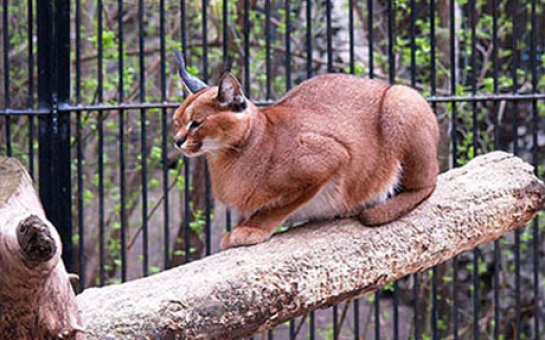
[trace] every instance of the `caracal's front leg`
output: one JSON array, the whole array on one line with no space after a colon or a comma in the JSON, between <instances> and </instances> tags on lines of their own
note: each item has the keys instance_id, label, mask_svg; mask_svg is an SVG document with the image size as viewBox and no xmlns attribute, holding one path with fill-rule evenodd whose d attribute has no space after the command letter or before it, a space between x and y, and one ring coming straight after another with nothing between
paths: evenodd
<instances>
[{"instance_id":1,"label":"caracal's front leg","mask_svg":"<svg viewBox=\"0 0 545 340\"><path fill-rule=\"evenodd\" d=\"M279 226L286 220L289 215L302 205L309 201L319 191L320 186L312 189L308 189L291 199L291 203L274 208L261 210L257 212L247 220L240 224L233 230L227 233L222 237L220 245L222 250L240 246L247 246L262 243L268 240Z\"/></svg>"}]
</instances>

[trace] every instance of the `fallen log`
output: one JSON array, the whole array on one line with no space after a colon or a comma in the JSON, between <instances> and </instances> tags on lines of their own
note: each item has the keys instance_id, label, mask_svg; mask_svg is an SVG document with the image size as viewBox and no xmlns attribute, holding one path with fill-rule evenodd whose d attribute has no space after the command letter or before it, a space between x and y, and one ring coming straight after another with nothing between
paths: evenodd
<instances>
[{"instance_id":1,"label":"fallen log","mask_svg":"<svg viewBox=\"0 0 545 340\"><path fill-rule=\"evenodd\" d=\"M58 233L46 217L35 191L30 177L20 162L13 158L0 157L0 339L36 340L69 339L85 339L81 326L81 321L73 291L69 281L69 276L61 260L62 247Z\"/></svg>"},{"instance_id":2,"label":"fallen log","mask_svg":"<svg viewBox=\"0 0 545 340\"><path fill-rule=\"evenodd\" d=\"M228 250L195 262L145 278L119 285L85 290L77 299L82 310L85 328L89 339L237 339L264 331L297 316L372 292L386 283L444 262L462 252L498 238L504 233L522 227L544 208L545 185L534 176L532 167L518 158L504 152L494 152L476 158L464 166L441 175L435 193L414 211L397 221L379 228L368 228L351 219L308 224L274 236L269 242L255 246Z\"/></svg>"}]
</instances>

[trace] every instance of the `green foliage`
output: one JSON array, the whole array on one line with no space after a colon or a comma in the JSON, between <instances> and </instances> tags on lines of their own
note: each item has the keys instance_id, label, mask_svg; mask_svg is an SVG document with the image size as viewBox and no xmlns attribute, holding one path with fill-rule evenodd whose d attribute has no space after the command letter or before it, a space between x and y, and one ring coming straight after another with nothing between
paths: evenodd
<instances>
[{"instance_id":1,"label":"green foliage","mask_svg":"<svg viewBox=\"0 0 545 340\"><path fill-rule=\"evenodd\" d=\"M333 323L328 323L327 327L325 328L321 328L317 329L317 333L321 336L322 339L326 340L330 340L334 339Z\"/></svg>"},{"instance_id":2,"label":"green foliage","mask_svg":"<svg viewBox=\"0 0 545 340\"><path fill-rule=\"evenodd\" d=\"M205 217L203 211L199 210L196 210L192 209L193 211L193 219L189 224L190 229L194 231L198 236L202 238L204 236L203 233L203 227L205 226L206 222Z\"/></svg>"}]
</instances>

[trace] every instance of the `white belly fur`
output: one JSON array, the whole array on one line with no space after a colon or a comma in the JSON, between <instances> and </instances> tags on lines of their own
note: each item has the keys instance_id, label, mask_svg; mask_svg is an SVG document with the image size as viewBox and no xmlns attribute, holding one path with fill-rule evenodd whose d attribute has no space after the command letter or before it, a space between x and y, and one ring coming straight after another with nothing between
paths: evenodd
<instances>
[{"instance_id":1,"label":"white belly fur","mask_svg":"<svg viewBox=\"0 0 545 340\"><path fill-rule=\"evenodd\" d=\"M332 218L336 216L341 216L354 215L361 209L366 206L381 204L385 202L395 191L398 187L400 182L402 171L402 167L398 164L396 171L392 175L390 179L379 193L371 198L361 202L358 206L354 207L347 206L338 183L333 180L327 183L311 200L291 214L287 220L288 224L296 224L310 220L319 220Z\"/></svg>"}]
</instances>

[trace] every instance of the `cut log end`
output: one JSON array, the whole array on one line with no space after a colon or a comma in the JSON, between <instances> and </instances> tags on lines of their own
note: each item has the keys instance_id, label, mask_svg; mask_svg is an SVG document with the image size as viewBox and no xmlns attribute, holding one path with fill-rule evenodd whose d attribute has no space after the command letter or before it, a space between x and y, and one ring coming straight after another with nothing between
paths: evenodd
<instances>
[{"instance_id":1,"label":"cut log end","mask_svg":"<svg viewBox=\"0 0 545 340\"><path fill-rule=\"evenodd\" d=\"M17 236L19 244L25 255L25 259L28 265L32 267L36 266L41 263L49 261L54 256L57 251L57 247L55 240L52 236L48 226L39 217L32 215L20 222L17 231Z\"/></svg>"},{"instance_id":2,"label":"cut log end","mask_svg":"<svg viewBox=\"0 0 545 340\"><path fill-rule=\"evenodd\" d=\"M529 211L537 213L539 211L545 210L545 187L541 181L537 180L536 181L532 181L529 185L522 189L521 190L521 198L529 198L529 202L528 207L531 210Z\"/></svg>"}]
</instances>

